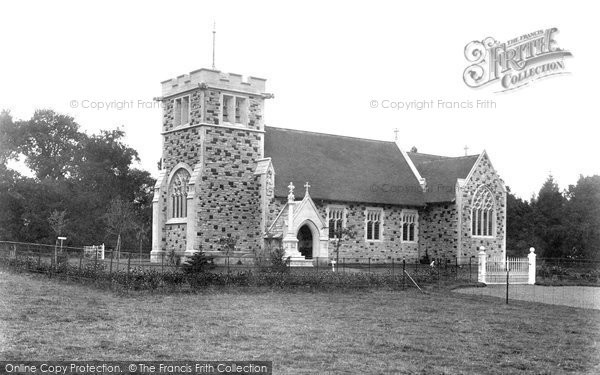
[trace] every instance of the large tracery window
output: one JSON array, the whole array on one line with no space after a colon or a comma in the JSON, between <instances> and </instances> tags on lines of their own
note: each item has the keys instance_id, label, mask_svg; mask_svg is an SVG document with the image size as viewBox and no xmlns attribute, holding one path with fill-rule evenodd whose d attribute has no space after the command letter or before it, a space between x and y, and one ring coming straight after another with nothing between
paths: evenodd
<instances>
[{"instance_id":1,"label":"large tracery window","mask_svg":"<svg viewBox=\"0 0 600 375\"><path fill-rule=\"evenodd\" d=\"M494 198L490 190L482 186L477 192L473 199L471 219L472 223L472 236L489 237L494 237L495 217L495 207Z\"/></svg>"},{"instance_id":2,"label":"large tracery window","mask_svg":"<svg viewBox=\"0 0 600 375\"><path fill-rule=\"evenodd\" d=\"M170 218L187 218L187 197L188 183L190 176L189 172L185 169L181 168L172 177L169 187L169 197L170 201L169 214Z\"/></svg>"}]
</instances>

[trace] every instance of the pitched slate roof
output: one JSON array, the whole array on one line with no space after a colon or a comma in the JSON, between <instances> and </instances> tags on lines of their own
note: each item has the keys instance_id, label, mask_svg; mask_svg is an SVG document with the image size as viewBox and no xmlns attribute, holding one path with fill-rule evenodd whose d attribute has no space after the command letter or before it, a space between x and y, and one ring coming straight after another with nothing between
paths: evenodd
<instances>
[{"instance_id":1,"label":"pitched slate roof","mask_svg":"<svg viewBox=\"0 0 600 375\"><path fill-rule=\"evenodd\" d=\"M275 195L279 197L287 197L290 180L296 186L295 193L297 199L303 197L305 189L303 185L308 181L311 186L309 192L313 199L417 206L425 204L424 195L417 179L394 142L388 142L271 127L265 127L264 156L271 157L275 173Z\"/></svg>"},{"instance_id":2,"label":"pitched slate roof","mask_svg":"<svg viewBox=\"0 0 600 375\"><path fill-rule=\"evenodd\" d=\"M408 152L407 154L421 175L426 179L427 185L427 190L425 194L425 198L427 203L440 202L447 202L455 200L455 190L457 179L463 179L467 177L480 155L472 155L460 157L447 157L420 153Z\"/></svg>"}]
</instances>

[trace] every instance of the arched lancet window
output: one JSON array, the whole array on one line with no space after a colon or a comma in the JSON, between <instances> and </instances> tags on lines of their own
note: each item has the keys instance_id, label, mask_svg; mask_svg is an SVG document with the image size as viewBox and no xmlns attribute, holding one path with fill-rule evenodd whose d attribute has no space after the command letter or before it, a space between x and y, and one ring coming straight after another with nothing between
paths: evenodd
<instances>
[{"instance_id":1,"label":"arched lancet window","mask_svg":"<svg viewBox=\"0 0 600 375\"><path fill-rule=\"evenodd\" d=\"M414 242L418 241L418 233L417 229L418 223L418 211L414 210L402 210L402 242Z\"/></svg>"},{"instance_id":2,"label":"arched lancet window","mask_svg":"<svg viewBox=\"0 0 600 375\"><path fill-rule=\"evenodd\" d=\"M180 168L172 177L169 187L169 218L183 218L187 217L187 198L188 184L190 176L189 172L185 168Z\"/></svg>"},{"instance_id":3,"label":"arched lancet window","mask_svg":"<svg viewBox=\"0 0 600 375\"><path fill-rule=\"evenodd\" d=\"M473 198L473 202L471 215L472 227L472 236L479 236L490 237L494 236L495 220L496 216L494 198L490 190L485 187L480 187Z\"/></svg>"}]
</instances>

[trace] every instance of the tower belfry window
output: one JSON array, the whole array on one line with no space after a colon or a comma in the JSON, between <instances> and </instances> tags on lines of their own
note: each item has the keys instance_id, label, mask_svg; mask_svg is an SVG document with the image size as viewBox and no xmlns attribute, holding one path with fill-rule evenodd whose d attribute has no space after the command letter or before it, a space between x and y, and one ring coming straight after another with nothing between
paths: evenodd
<instances>
[{"instance_id":1,"label":"tower belfry window","mask_svg":"<svg viewBox=\"0 0 600 375\"><path fill-rule=\"evenodd\" d=\"M175 98L173 112L174 120L174 125L177 126L185 125L189 123L190 111L190 96L184 96L176 99Z\"/></svg>"},{"instance_id":2,"label":"tower belfry window","mask_svg":"<svg viewBox=\"0 0 600 375\"><path fill-rule=\"evenodd\" d=\"M246 125L248 120L248 113L247 98L238 96L223 94L222 99L222 123L237 124Z\"/></svg>"}]
</instances>

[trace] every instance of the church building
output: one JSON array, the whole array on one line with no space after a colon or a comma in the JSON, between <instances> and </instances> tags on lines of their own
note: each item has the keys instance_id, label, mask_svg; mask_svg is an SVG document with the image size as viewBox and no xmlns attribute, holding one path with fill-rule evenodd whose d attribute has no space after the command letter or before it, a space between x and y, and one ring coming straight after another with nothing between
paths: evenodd
<instances>
[{"instance_id":1,"label":"church building","mask_svg":"<svg viewBox=\"0 0 600 375\"><path fill-rule=\"evenodd\" d=\"M157 261L172 251L181 256L189 256L200 250L208 254L219 255L225 253L222 238L235 239L235 252L227 254L248 263L269 244L280 243L293 265L311 266L318 259L365 263L386 263L405 260L413 262L428 257L468 263L482 245L490 255L505 255L506 235L506 188L486 153L457 157L449 157L402 150L396 142L374 140L265 126L264 101L274 97L266 91L266 80L208 69L200 69L162 83L162 167L154 189L153 207L152 260ZM348 228L355 237L342 240L338 255L335 244L341 228Z\"/></svg>"}]
</instances>

